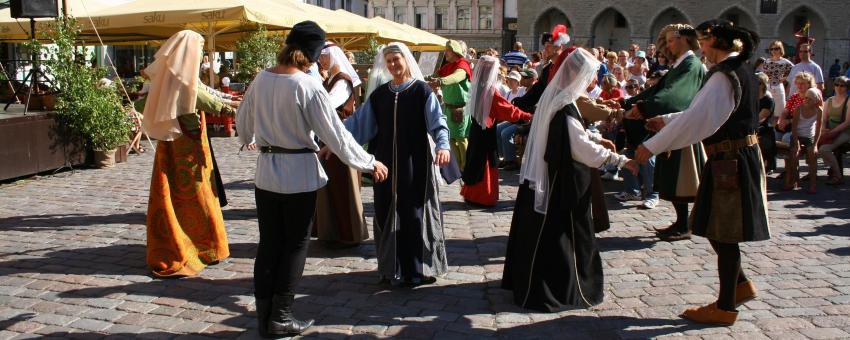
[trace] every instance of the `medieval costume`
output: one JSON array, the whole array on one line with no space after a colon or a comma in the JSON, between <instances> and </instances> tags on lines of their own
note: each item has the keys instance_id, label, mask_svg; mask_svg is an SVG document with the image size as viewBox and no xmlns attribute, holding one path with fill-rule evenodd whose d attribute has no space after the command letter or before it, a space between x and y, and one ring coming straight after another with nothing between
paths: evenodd
<instances>
[{"instance_id":1,"label":"medieval costume","mask_svg":"<svg viewBox=\"0 0 850 340\"><path fill-rule=\"evenodd\" d=\"M437 98L423 78L414 57L403 43L390 43L377 57L370 76L370 90L374 89L360 108L343 123L361 145L368 142L370 152L389 168L389 176L385 182L374 184L375 213L374 230L379 273L383 279L399 285L415 285L432 282L447 271L447 262L438 187L439 171L434 163L436 149L449 150L449 132ZM383 58L391 54L401 54L405 60L410 76L401 84L390 82L391 76Z\"/></svg>"},{"instance_id":2,"label":"medieval costume","mask_svg":"<svg viewBox=\"0 0 850 340\"><path fill-rule=\"evenodd\" d=\"M670 71L660 79L658 83L635 96L623 101L623 108L630 109L634 106L643 114L644 120L627 119L623 121L627 136L627 148L633 150L651 136L644 126L646 119L686 109L703 83L705 74L701 62L691 49L676 58ZM647 192L657 192L662 200L672 201L676 214L676 220L668 229L659 229L659 236L663 239L672 241L690 238L690 230L687 222L688 214L688 203L694 201L700 177L705 160L705 155L701 143L698 142L684 148L657 155L655 159L655 166L652 187L645 188ZM658 43L663 54L666 50L666 41L662 42L670 32L681 39L687 39L692 49L698 48L695 31L689 25L673 24L662 29Z\"/></svg>"},{"instance_id":3,"label":"medieval costume","mask_svg":"<svg viewBox=\"0 0 850 340\"><path fill-rule=\"evenodd\" d=\"M327 184L328 179L316 155L319 149L316 136L343 162L360 172L372 172L377 166L375 158L364 150L346 130L320 81L303 72L305 66L286 64L260 72L251 84L240 107L236 122L243 144L255 142L260 150L255 176L255 194L260 238L254 268L254 288L260 334L293 335L301 332L312 325L312 321L295 320L291 309L294 299L294 290L302 277L316 205L317 191ZM325 41L325 32L310 20L295 25L287 37L282 56L289 56L297 49L313 63L318 59Z\"/></svg>"},{"instance_id":4,"label":"medieval costume","mask_svg":"<svg viewBox=\"0 0 850 340\"><path fill-rule=\"evenodd\" d=\"M717 255L720 286L717 302L699 308L686 310L683 317L699 322L732 325L737 318L736 306L755 297L755 286L746 277L742 269L739 243L766 240L770 238L768 222L765 172L758 144L758 85L752 65L747 61L758 44L758 38L754 33L721 20L713 20L696 27L700 38L714 43L703 47L719 59L709 73L707 81L686 110L661 116L665 124L655 136L643 143L638 153L660 154L670 150L674 150L703 141L708 158L707 164L702 174L694 208L690 220L694 234L708 238ZM733 46L736 40L742 42L743 48L741 54L717 48L713 46Z\"/></svg>"},{"instance_id":5,"label":"medieval costume","mask_svg":"<svg viewBox=\"0 0 850 340\"><path fill-rule=\"evenodd\" d=\"M471 116L474 122L469 135L469 144L466 157L466 166L463 171L463 185L460 194L469 202L485 206L492 206L497 203L499 191L499 173L496 153L497 145L497 139L495 121L515 122L519 120L531 120L531 115L516 108L497 92L499 69L499 60L490 56L484 56L478 60L473 78L475 83L470 94L470 100L467 104L465 114Z\"/></svg>"},{"instance_id":6,"label":"medieval costume","mask_svg":"<svg viewBox=\"0 0 850 340\"><path fill-rule=\"evenodd\" d=\"M456 60L449 62L448 60L437 70L439 85L442 91L443 106L442 111L447 118L447 124L450 134L450 141L453 154L457 157L457 162L461 170L465 167L466 162L465 158L468 144L468 137L471 124L471 118L463 113L469 97L469 85L472 78L472 71L469 63L464 57L464 50L460 42L450 39L446 44L447 53L453 53Z\"/></svg>"},{"instance_id":7,"label":"medieval costume","mask_svg":"<svg viewBox=\"0 0 850 340\"><path fill-rule=\"evenodd\" d=\"M328 184L319 190L317 194L315 225L314 231L319 240L333 242L346 246L356 245L363 240L368 239L368 234L360 191L360 172L346 165L335 155L330 155L327 160L322 160L323 166L328 178ZM324 87L328 91L331 106L335 108L340 119L344 120L354 112L354 90L361 82L356 72L341 49L335 44L327 43L322 51L321 61L327 60L328 76L324 83Z\"/></svg>"},{"instance_id":8,"label":"medieval costume","mask_svg":"<svg viewBox=\"0 0 850 340\"><path fill-rule=\"evenodd\" d=\"M529 135L525 161L520 172L520 185L508 240L502 287L513 291L515 303L522 307L545 312L553 312L574 308L587 308L603 302L603 276L601 259L597 248L591 212L591 169L608 165L625 166L628 159L592 142L602 137L586 132L582 117L574 102L586 89L595 76L600 63L587 51L580 49L568 56L542 96Z\"/></svg>"},{"instance_id":9,"label":"medieval costume","mask_svg":"<svg viewBox=\"0 0 850 340\"><path fill-rule=\"evenodd\" d=\"M143 122L146 134L158 140L153 170L147 216L147 262L154 275L160 277L196 276L207 265L214 264L229 256L229 252L224 222L213 176L213 161L207 133L205 116L196 111L201 110L211 114L231 113L230 109L218 98L201 89L197 76L199 68L203 38L193 31L181 31L170 38L157 52L155 61L145 71L152 81L147 98L142 102L144 115Z\"/></svg>"}]
</instances>

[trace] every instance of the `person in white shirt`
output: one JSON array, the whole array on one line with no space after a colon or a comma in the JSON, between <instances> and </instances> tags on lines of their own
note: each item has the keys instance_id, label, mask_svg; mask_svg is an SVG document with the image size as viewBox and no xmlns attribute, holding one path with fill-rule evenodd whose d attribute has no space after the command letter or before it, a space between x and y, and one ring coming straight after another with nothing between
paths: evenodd
<instances>
[{"instance_id":1,"label":"person in white shirt","mask_svg":"<svg viewBox=\"0 0 850 340\"><path fill-rule=\"evenodd\" d=\"M372 172L376 183L386 179L388 171L386 167L365 151L344 127L320 82L304 73L318 59L325 42L325 32L310 20L295 25L287 37L285 46L278 56L278 65L260 72L251 84L238 111L237 125L242 143L249 144L255 141L260 149L255 178L255 192L260 238L255 262L254 283L259 332L263 336L290 336L299 334L311 326L313 322L295 319L291 309L294 298L294 290L302 276L316 203L317 190L326 185L327 177L320 164L316 152L320 149L315 140L316 136L346 164L361 172Z\"/></svg>"},{"instance_id":2,"label":"person in white shirt","mask_svg":"<svg viewBox=\"0 0 850 340\"><path fill-rule=\"evenodd\" d=\"M810 44L801 44L798 51L801 61L792 67L787 79L795 79L796 74L803 72L811 73L815 78L815 83L817 84L817 88L822 91L824 90L824 81L823 72L821 68L818 64L811 60L812 53ZM789 85L786 84L785 93L789 93L788 88Z\"/></svg>"},{"instance_id":3,"label":"person in white shirt","mask_svg":"<svg viewBox=\"0 0 850 340\"><path fill-rule=\"evenodd\" d=\"M659 132L638 147L635 159L642 163L647 162L651 156L682 148L702 141L709 160L703 169L696 200L691 216L693 234L706 237L717 254L720 286L717 302L686 310L681 316L695 322L730 326L736 322L738 315L736 307L756 297L756 287L746 276L741 266L741 254L739 243L768 240L770 236L768 221L765 172L758 144L757 130L759 125L758 100L758 89L753 66L748 61L759 42L757 34L725 20L709 20L696 28L703 55L714 65L706 82L685 111L655 117L647 120L647 128Z\"/></svg>"},{"instance_id":4,"label":"person in white shirt","mask_svg":"<svg viewBox=\"0 0 850 340\"><path fill-rule=\"evenodd\" d=\"M515 98L523 96L526 92L526 87L520 86L521 79L521 75L516 71L511 71L506 78L506 82L509 89L506 98L509 103Z\"/></svg>"}]
</instances>

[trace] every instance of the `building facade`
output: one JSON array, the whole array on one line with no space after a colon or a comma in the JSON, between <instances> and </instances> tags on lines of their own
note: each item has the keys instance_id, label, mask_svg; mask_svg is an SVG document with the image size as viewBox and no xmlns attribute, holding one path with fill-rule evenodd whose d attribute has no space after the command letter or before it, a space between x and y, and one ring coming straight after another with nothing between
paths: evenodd
<instances>
[{"instance_id":1,"label":"building facade","mask_svg":"<svg viewBox=\"0 0 850 340\"><path fill-rule=\"evenodd\" d=\"M326 8L331 10L342 9L365 17L367 14L367 0L299 0L302 2L313 5Z\"/></svg>"},{"instance_id":2,"label":"building facade","mask_svg":"<svg viewBox=\"0 0 850 340\"><path fill-rule=\"evenodd\" d=\"M542 33L551 30L555 24L563 23L569 27L572 39L581 44L619 49L625 49L629 43L636 42L643 46L655 40L661 28L669 23L687 23L695 25L713 18L723 18L759 33L762 39L758 55L766 55L765 49L772 40L780 40L791 46L795 45L794 33L808 23L810 35L816 39L814 60L826 69L836 58L843 62L850 59L850 21L847 14L847 7L850 3L846 0L715 0L709 1L675 0L662 1L650 0L643 1L523 0L517 10L517 32L516 39L523 42L527 49L536 50L540 48L539 38Z\"/></svg>"},{"instance_id":3,"label":"building facade","mask_svg":"<svg viewBox=\"0 0 850 340\"><path fill-rule=\"evenodd\" d=\"M380 16L401 23L420 28L450 39L462 40L466 42L468 46L476 49L493 48L501 49L503 45L505 9L503 0L374 0L368 2L368 17ZM516 1L513 1L515 7Z\"/></svg>"}]
</instances>

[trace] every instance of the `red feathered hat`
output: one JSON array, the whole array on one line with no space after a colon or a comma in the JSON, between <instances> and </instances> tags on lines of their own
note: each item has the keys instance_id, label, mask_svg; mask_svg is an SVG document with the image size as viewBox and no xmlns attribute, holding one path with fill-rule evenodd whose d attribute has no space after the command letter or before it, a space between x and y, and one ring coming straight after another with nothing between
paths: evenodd
<instances>
[{"instance_id":1,"label":"red feathered hat","mask_svg":"<svg viewBox=\"0 0 850 340\"><path fill-rule=\"evenodd\" d=\"M559 24L554 27L552 32L552 36L553 44L557 46L561 46L566 44L570 41L570 37L568 34L568 29L564 24Z\"/></svg>"}]
</instances>

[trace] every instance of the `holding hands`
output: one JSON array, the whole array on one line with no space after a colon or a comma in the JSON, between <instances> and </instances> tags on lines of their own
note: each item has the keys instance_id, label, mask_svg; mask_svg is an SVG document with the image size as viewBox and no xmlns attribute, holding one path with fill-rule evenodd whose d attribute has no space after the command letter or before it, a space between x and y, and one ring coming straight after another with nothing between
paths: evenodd
<instances>
[{"instance_id":1,"label":"holding hands","mask_svg":"<svg viewBox=\"0 0 850 340\"><path fill-rule=\"evenodd\" d=\"M662 117L658 116L647 120L646 123L645 127L650 131L655 132L659 132L665 125L665 123Z\"/></svg>"},{"instance_id":2,"label":"holding hands","mask_svg":"<svg viewBox=\"0 0 850 340\"><path fill-rule=\"evenodd\" d=\"M632 159L628 160L624 167L631 172L634 176L638 176L639 172L639 164L636 160Z\"/></svg>"},{"instance_id":3,"label":"holding hands","mask_svg":"<svg viewBox=\"0 0 850 340\"><path fill-rule=\"evenodd\" d=\"M382 182L387 179L388 175L388 170L386 166L382 163L381 162L376 160L375 163L374 169L372 173L374 181L378 183Z\"/></svg>"},{"instance_id":4,"label":"holding hands","mask_svg":"<svg viewBox=\"0 0 850 340\"><path fill-rule=\"evenodd\" d=\"M635 153L635 156L634 160L641 164L647 164L648 160L653 156L652 152L647 149L642 143L641 145L639 145Z\"/></svg>"},{"instance_id":5,"label":"holding hands","mask_svg":"<svg viewBox=\"0 0 850 340\"><path fill-rule=\"evenodd\" d=\"M374 168L372 172L373 180L377 183L382 182L387 179L388 175L388 169L382 162L375 160ZM328 160L332 154L331 150L327 146L323 146L318 153L319 159Z\"/></svg>"}]
</instances>

